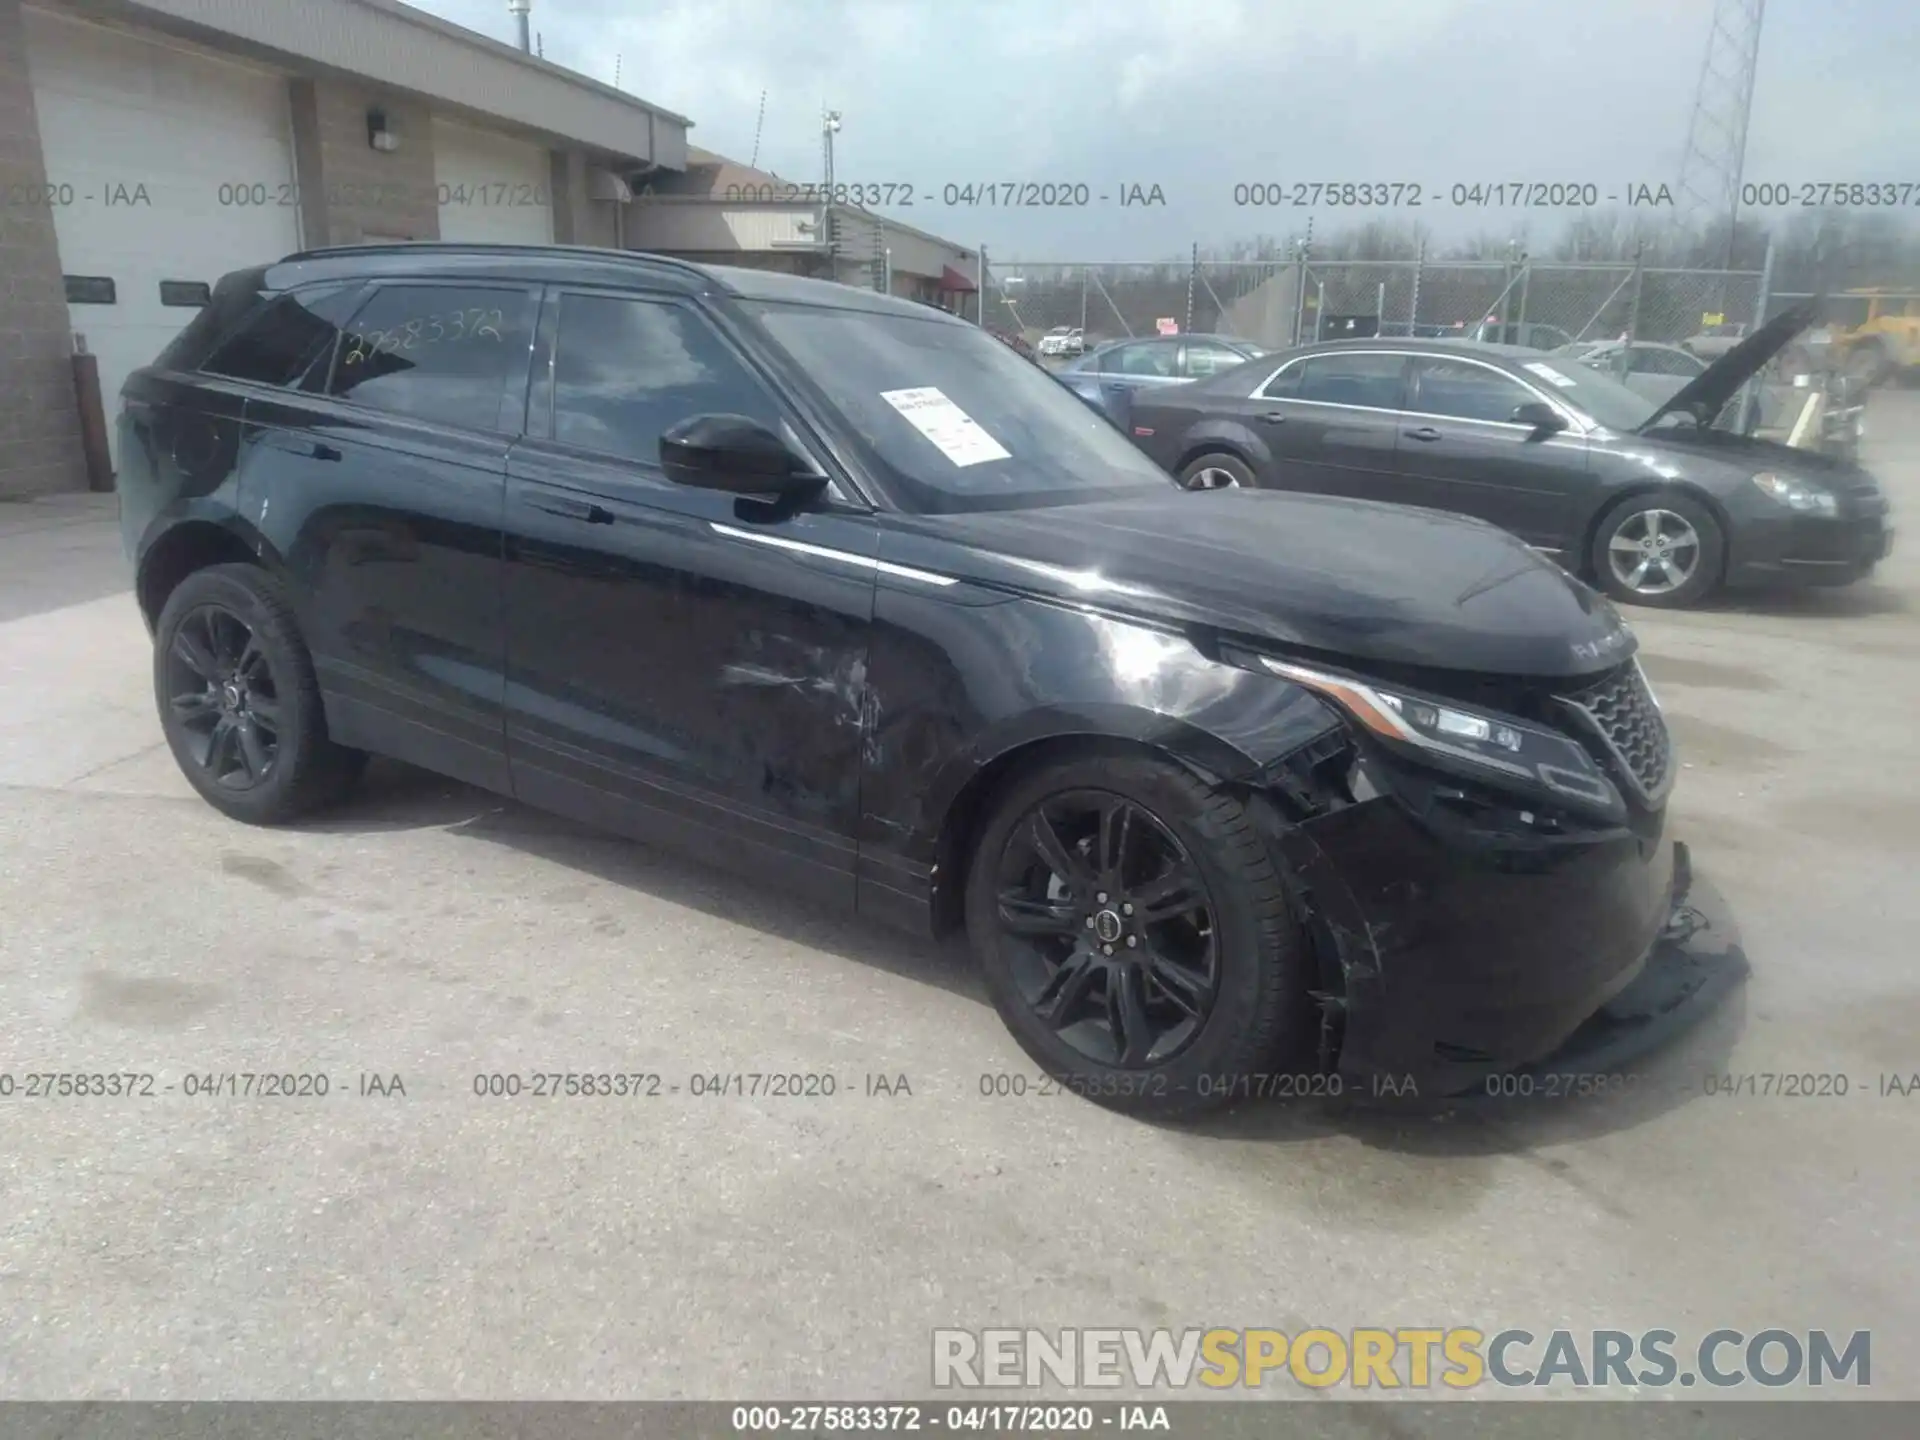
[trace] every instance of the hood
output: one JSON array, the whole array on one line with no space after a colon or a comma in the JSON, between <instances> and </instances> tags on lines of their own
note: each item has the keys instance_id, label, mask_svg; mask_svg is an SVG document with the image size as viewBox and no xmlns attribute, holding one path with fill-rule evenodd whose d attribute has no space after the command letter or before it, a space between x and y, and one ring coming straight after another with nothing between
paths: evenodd
<instances>
[{"instance_id":1,"label":"hood","mask_svg":"<svg viewBox=\"0 0 1920 1440\"><path fill-rule=\"evenodd\" d=\"M1638 644L1609 601L1504 531L1478 520L1417 508L1253 489L1188 492L1171 487L1135 498L1046 508L923 517L904 522L922 541L952 544L949 554L915 548L935 568L981 583L1188 627L1204 627L1298 654L1365 668L1368 662L1509 676L1558 677L1594 674L1632 656Z\"/></svg>"},{"instance_id":2,"label":"hood","mask_svg":"<svg viewBox=\"0 0 1920 1440\"><path fill-rule=\"evenodd\" d=\"M1819 308L1818 298L1806 301L1781 313L1738 343L1667 400L1637 428L1643 433L1669 414L1689 414L1703 427L1711 423L1746 382L1756 375L1816 320Z\"/></svg>"}]
</instances>

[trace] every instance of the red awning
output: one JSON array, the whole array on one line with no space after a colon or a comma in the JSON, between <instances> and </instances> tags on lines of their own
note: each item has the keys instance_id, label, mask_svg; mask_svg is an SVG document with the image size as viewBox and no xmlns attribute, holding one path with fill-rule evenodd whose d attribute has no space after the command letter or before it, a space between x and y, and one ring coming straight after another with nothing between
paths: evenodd
<instances>
[{"instance_id":1,"label":"red awning","mask_svg":"<svg viewBox=\"0 0 1920 1440\"><path fill-rule=\"evenodd\" d=\"M977 292L977 286L972 279L950 266L943 266L943 271L938 288L942 293L953 293L968 294Z\"/></svg>"}]
</instances>

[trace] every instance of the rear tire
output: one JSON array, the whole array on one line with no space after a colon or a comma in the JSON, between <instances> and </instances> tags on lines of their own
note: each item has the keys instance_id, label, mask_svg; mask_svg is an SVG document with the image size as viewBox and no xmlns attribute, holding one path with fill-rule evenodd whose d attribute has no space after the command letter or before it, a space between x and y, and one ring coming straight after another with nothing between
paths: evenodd
<instances>
[{"instance_id":1,"label":"rear tire","mask_svg":"<svg viewBox=\"0 0 1920 1440\"><path fill-rule=\"evenodd\" d=\"M1699 603L1718 588L1725 562L1725 542L1720 525L1703 504L1685 495L1655 492L1627 497L1607 512L1597 527L1588 562L1603 591L1619 602L1658 608L1685 608ZM1648 562L1637 583L1634 575L1643 560Z\"/></svg>"},{"instance_id":2,"label":"rear tire","mask_svg":"<svg viewBox=\"0 0 1920 1440\"><path fill-rule=\"evenodd\" d=\"M173 590L157 622L154 655L154 690L165 737L184 775L205 800L230 818L259 826L286 823L339 800L358 778L368 756L331 743L311 659L282 586L263 570L248 564L222 564L192 573Z\"/></svg>"},{"instance_id":3,"label":"rear tire","mask_svg":"<svg viewBox=\"0 0 1920 1440\"><path fill-rule=\"evenodd\" d=\"M1178 481L1184 489L1203 490L1226 488L1253 488L1257 483L1251 468L1237 456L1224 452L1214 452L1197 457L1181 470Z\"/></svg>"},{"instance_id":4,"label":"rear tire","mask_svg":"<svg viewBox=\"0 0 1920 1440\"><path fill-rule=\"evenodd\" d=\"M1088 753L1035 768L1014 779L989 812L971 858L966 896L967 933L995 1005L1020 1047L1064 1088L1117 1111L1169 1118L1214 1110L1257 1091L1250 1077L1314 1070L1308 948L1273 858L1241 804L1171 764L1147 756Z\"/></svg>"}]
</instances>

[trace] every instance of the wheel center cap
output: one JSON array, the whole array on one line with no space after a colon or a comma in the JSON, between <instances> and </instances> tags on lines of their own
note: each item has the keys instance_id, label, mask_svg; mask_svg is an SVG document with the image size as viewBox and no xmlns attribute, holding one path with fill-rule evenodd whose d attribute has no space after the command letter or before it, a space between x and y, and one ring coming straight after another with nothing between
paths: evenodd
<instances>
[{"instance_id":1,"label":"wheel center cap","mask_svg":"<svg viewBox=\"0 0 1920 1440\"><path fill-rule=\"evenodd\" d=\"M1104 909L1096 913L1094 920L1094 931L1097 938L1104 944L1112 944L1120 938L1123 932L1123 923L1120 916L1112 909Z\"/></svg>"},{"instance_id":2,"label":"wheel center cap","mask_svg":"<svg viewBox=\"0 0 1920 1440\"><path fill-rule=\"evenodd\" d=\"M229 682L223 686L221 694L223 706L230 711L237 711L241 706L243 697L239 685Z\"/></svg>"}]
</instances>

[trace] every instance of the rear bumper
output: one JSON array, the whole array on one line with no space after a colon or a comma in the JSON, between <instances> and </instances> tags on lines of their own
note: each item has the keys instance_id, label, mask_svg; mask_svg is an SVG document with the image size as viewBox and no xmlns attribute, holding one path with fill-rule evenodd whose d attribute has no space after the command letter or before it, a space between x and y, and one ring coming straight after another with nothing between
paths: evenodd
<instances>
[{"instance_id":1,"label":"rear bumper","mask_svg":"<svg viewBox=\"0 0 1920 1440\"><path fill-rule=\"evenodd\" d=\"M1686 913L1691 877L1685 848L1664 837L1655 818L1639 833L1615 832L1589 842L1557 842L1474 851L1442 839L1391 802L1377 799L1308 823L1282 845L1301 884L1321 949L1337 956L1338 975L1326 975L1334 1065L1348 1093L1450 1095L1474 1091L1489 1078L1552 1059L1611 1007L1646 1008L1648 993L1673 991L1675 962L1686 968L1691 953L1674 919Z\"/></svg>"}]
</instances>

